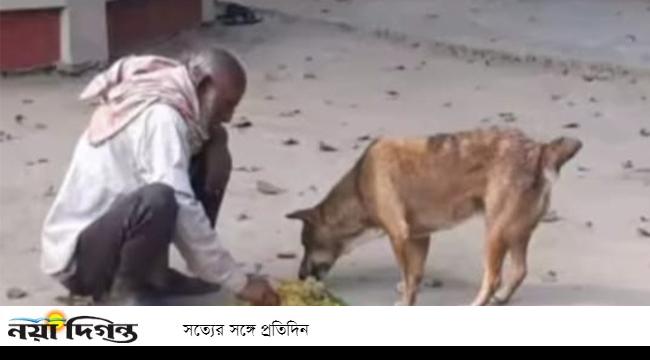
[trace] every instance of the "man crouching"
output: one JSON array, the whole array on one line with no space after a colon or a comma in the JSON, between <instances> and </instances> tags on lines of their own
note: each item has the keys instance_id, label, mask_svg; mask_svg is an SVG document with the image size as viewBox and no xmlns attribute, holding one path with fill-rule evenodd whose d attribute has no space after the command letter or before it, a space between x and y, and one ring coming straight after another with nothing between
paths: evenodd
<instances>
[{"instance_id":1,"label":"man crouching","mask_svg":"<svg viewBox=\"0 0 650 360\"><path fill-rule=\"evenodd\" d=\"M72 161L59 192L45 221L42 239L42 269L59 280L75 295L91 296L95 301L129 299L142 292L170 294L194 294L215 290L220 283L236 293L240 299L256 305L278 305L278 296L265 279L247 275L221 243L213 227L231 167L222 123L229 121L246 88L246 74L240 62L226 50L204 49L192 54L182 61L156 56L134 56L121 59L91 81L81 95L81 99L99 102L88 127L77 144ZM170 268L168 263L169 249L172 243L177 247L190 269L199 278L189 278ZM192 159L201 159L204 172L191 172ZM209 159L210 167L222 170L205 169L205 150L218 155ZM193 176L206 176L206 170L221 179L198 179Z\"/></svg>"}]
</instances>

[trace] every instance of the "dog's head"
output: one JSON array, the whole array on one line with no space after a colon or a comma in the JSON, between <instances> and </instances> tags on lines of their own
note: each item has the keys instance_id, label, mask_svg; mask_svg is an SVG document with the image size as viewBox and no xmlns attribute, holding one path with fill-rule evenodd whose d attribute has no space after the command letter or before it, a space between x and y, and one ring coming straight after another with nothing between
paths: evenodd
<instances>
[{"instance_id":1,"label":"dog's head","mask_svg":"<svg viewBox=\"0 0 650 360\"><path fill-rule=\"evenodd\" d=\"M311 208L309 209L298 210L286 215L287 218L292 219L301 220L303 224L301 236L301 242L303 246L304 252L298 275L301 280L311 276L321 281L328 273L342 252L342 248L334 230L327 226L323 220L318 208Z\"/></svg>"}]
</instances>

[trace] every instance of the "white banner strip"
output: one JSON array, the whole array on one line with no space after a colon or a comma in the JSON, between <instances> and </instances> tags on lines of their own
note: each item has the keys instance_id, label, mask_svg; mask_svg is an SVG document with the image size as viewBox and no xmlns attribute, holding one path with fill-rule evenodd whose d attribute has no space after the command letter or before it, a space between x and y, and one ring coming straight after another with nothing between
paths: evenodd
<instances>
[{"instance_id":1,"label":"white banner strip","mask_svg":"<svg viewBox=\"0 0 650 360\"><path fill-rule=\"evenodd\" d=\"M650 345L650 307L382 307L371 307L59 307L4 307L0 309L0 315L4 328L0 340L1 345L244 345Z\"/></svg>"}]
</instances>

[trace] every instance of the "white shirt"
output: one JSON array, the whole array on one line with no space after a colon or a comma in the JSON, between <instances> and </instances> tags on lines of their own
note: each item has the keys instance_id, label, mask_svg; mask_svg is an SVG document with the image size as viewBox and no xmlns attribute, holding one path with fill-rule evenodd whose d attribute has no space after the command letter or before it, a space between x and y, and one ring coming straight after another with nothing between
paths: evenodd
<instances>
[{"instance_id":1,"label":"white shirt","mask_svg":"<svg viewBox=\"0 0 650 360\"><path fill-rule=\"evenodd\" d=\"M188 141L188 128L182 117L171 106L156 104L147 109L124 129L108 141L97 147L90 145L84 132L76 147L71 164L56 198L46 218L42 235L42 253L41 264L43 272L61 279L73 274L75 269L74 254L79 233L106 212L117 197L127 195L144 185L156 182L167 184L173 188L179 208L174 243L187 263L190 270L205 281L222 284L234 292L239 292L246 284L246 276L242 268L238 266L231 255L221 244L191 186L188 172L191 154Z\"/></svg>"}]
</instances>

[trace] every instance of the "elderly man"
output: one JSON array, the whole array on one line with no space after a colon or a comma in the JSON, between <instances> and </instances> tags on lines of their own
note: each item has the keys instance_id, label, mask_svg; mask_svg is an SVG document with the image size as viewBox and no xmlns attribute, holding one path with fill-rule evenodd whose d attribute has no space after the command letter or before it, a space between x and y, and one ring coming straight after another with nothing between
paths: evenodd
<instances>
[{"instance_id":1,"label":"elderly man","mask_svg":"<svg viewBox=\"0 0 650 360\"><path fill-rule=\"evenodd\" d=\"M223 123L229 121L246 88L246 74L239 61L224 49L202 49L179 61L157 56L133 56L122 59L91 81L80 97L85 100L95 100L98 105L86 130L77 144L70 167L44 224L42 240L42 269L64 284L72 294L89 296L98 302L121 303L141 293L192 294L214 290L222 283L241 299L257 305L275 305L279 302L277 294L264 278L246 274L220 242L214 227L231 166ZM171 269L167 263L171 243L177 247L190 269L199 278L191 278Z\"/></svg>"}]
</instances>

